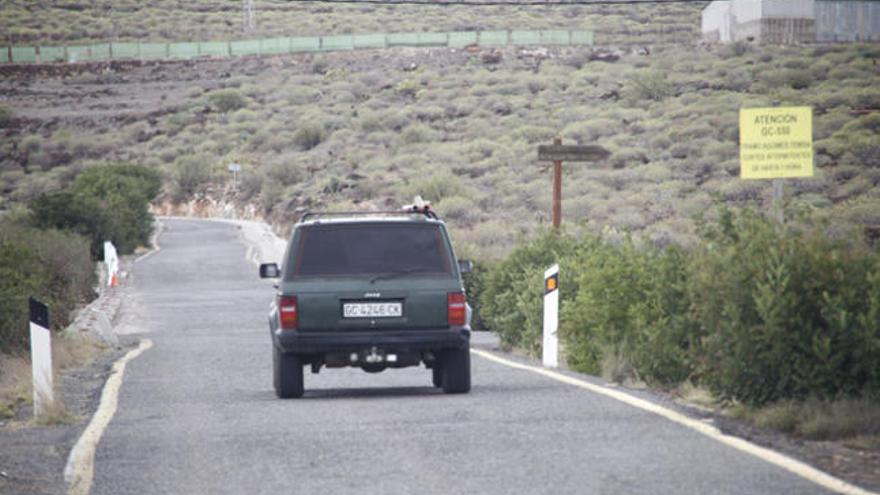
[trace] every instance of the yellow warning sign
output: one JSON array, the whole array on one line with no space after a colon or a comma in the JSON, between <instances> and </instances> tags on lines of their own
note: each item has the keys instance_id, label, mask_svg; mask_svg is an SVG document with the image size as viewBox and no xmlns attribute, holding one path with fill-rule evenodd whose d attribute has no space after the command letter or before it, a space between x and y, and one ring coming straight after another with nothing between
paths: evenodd
<instances>
[{"instance_id":1,"label":"yellow warning sign","mask_svg":"<svg viewBox=\"0 0 880 495\"><path fill-rule=\"evenodd\" d=\"M813 177L812 109L808 107L773 107L769 108L740 108L740 148L741 178L749 179Z\"/></svg>"}]
</instances>

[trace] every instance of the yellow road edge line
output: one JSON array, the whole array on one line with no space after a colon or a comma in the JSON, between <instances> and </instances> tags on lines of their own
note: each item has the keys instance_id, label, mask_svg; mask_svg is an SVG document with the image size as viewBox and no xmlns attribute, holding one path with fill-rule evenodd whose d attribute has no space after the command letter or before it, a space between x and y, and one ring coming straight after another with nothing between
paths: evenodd
<instances>
[{"instance_id":1,"label":"yellow road edge line","mask_svg":"<svg viewBox=\"0 0 880 495\"><path fill-rule=\"evenodd\" d=\"M693 430L712 439L786 470L798 476L832 491L848 495L879 495L830 475L802 462L767 448L757 445L738 437L727 435L715 427L672 410L618 390L594 384L544 368L518 363L498 356L489 352L472 348L471 352L488 360L513 368L533 372L557 381L585 389L660 416Z\"/></svg>"},{"instance_id":2,"label":"yellow road edge line","mask_svg":"<svg viewBox=\"0 0 880 495\"><path fill-rule=\"evenodd\" d=\"M117 409L119 394L126 364L154 345L150 339L143 339L137 347L115 362L110 375L103 388L99 405L90 422L71 451L64 472L64 478L68 485L68 495L86 495L90 491L94 473L94 460L97 447L102 435L112 419Z\"/></svg>"}]
</instances>

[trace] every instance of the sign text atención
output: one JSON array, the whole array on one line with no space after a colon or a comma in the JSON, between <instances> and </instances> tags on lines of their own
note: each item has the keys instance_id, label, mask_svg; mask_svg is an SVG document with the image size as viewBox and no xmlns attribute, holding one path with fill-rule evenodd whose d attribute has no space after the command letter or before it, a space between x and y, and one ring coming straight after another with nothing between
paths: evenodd
<instances>
[{"instance_id":1,"label":"sign text atenci\u00f3n","mask_svg":"<svg viewBox=\"0 0 880 495\"><path fill-rule=\"evenodd\" d=\"M812 111L811 107L774 107L770 108L740 108L740 149L741 179L751 179L813 177Z\"/></svg>"}]
</instances>

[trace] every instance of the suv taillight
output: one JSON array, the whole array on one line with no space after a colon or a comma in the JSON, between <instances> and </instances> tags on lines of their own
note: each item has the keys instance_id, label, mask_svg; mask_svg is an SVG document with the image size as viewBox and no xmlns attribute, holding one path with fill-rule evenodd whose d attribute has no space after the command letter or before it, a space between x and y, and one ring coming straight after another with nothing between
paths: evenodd
<instances>
[{"instance_id":1,"label":"suv taillight","mask_svg":"<svg viewBox=\"0 0 880 495\"><path fill-rule=\"evenodd\" d=\"M455 292L453 293L448 293L447 301L448 303L448 324L451 326L463 326L466 322L466 302L465 295L460 292Z\"/></svg>"},{"instance_id":2,"label":"suv taillight","mask_svg":"<svg viewBox=\"0 0 880 495\"><path fill-rule=\"evenodd\" d=\"M296 296L283 295L279 297L278 307L281 329L284 330L295 330L298 323L298 302Z\"/></svg>"}]
</instances>

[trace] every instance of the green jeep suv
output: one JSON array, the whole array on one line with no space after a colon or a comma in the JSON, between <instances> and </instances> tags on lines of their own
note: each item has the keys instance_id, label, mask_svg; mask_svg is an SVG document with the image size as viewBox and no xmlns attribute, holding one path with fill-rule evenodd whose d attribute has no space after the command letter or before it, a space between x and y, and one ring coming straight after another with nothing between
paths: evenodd
<instances>
[{"instance_id":1,"label":"green jeep suv","mask_svg":"<svg viewBox=\"0 0 880 495\"><path fill-rule=\"evenodd\" d=\"M471 270L471 262L456 260L444 223L428 208L413 208L405 211L344 213L306 213L295 226L281 268L274 263L260 265L260 277L281 279L269 317L273 351L274 388L279 398L299 398L304 394L303 367L310 364L313 373L318 373L322 367L358 367L370 373L423 364L431 370L433 385L448 393L467 393L470 389L470 308L466 301L461 274Z\"/></svg>"}]
</instances>

